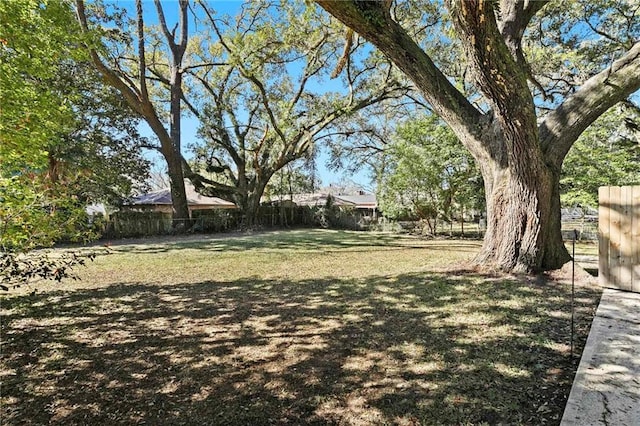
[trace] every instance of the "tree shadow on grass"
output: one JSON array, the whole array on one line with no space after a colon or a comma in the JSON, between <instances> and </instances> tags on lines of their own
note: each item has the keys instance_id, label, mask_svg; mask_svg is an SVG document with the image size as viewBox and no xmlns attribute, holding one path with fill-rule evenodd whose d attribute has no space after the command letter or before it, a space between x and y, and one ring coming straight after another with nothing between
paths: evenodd
<instances>
[{"instance_id":1,"label":"tree shadow on grass","mask_svg":"<svg viewBox=\"0 0 640 426\"><path fill-rule=\"evenodd\" d=\"M477 241L467 241L453 240L448 244L443 240L427 240L412 236L370 232L314 229L259 232L252 234L221 234L166 238L158 239L151 238L135 240L121 240L109 244L116 252L137 253L156 253L187 249L195 249L216 252L230 252L254 250L267 251L293 250L314 252L319 251L325 252L338 251L356 251L360 250L368 252L377 247L384 251L393 248L403 249L414 248L443 248L449 250L454 243L457 250L476 251L481 243Z\"/></svg>"},{"instance_id":2,"label":"tree shadow on grass","mask_svg":"<svg viewBox=\"0 0 640 426\"><path fill-rule=\"evenodd\" d=\"M15 297L3 300L2 424L218 424L222 425L299 424L538 424L559 422L576 366L569 354L570 289L564 285L539 285L513 280L486 279L478 275L405 274L400 276L296 281L249 279L168 286L118 285L98 289ZM596 288L578 288L578 347L582 348L600 293Z\"/></svg>"}]
</instances>

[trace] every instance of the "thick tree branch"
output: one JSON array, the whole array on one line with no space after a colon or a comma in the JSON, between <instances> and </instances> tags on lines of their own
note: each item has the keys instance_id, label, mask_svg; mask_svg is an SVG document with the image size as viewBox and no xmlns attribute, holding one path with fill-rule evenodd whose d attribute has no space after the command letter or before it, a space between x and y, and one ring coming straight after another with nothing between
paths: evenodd
<instances>
[{"instance_id":1,"label":"thick tree branch","mask_svg":"<svg viewBox=\"0 0 640 426\"><path fill-rule=\"evenodd\" d=\"M321 7L371 42L396 64L421 90L424 96L435 112L453 128L462 140L467 141L469 150L481 158L486 156L486 146L482 146L480 141L483 133L483 114L468 101L436 66L431 59L397 22L393 21L386 5L378 2L335 1L329 0L315 0Z\"/></svg>"},{"instance_id":2,"label":"thick tree branch","mask_svg":"<svg viewBox=\"0 0 640 426\"><path fill-rule=\"evenodd\" d=\"M93 63L96 68L108 82L120 92L132 109L145 119L161 141L170 141L169 135L154 110L148 99L143 98L140 91L131 80L127 79L126 81L103 62L94 47L87 45ZM76 0L76 13L82 30L85 35L89 35L90 31L88 27L88 22L86 17L84 0Z\"/></svg>"},{"instance_id":3,"label":"thick tree branch","mask_svg":"<svg viewBox=\"0 0 640 426\"><path fill-rule=\"evenodd\" d=\"M502 35L505 43L518 66L526 75L528 80L537 88L546 99L547 95L544 89L534 76L532 71L524 55L522 47L522 39L526 28L535 14L543 8L549 2L545 0L501 0L498 24L500 32Z\"/></svg>"},{"instance_id":4,"label":"thick tree branch","mask_svg":"<svg viewBox=\"0 0 640 426\"><path fill-rule=\"evenodd\" d=\"M87 44L87 48L93 63L106 80L111 84L118 89L132 107L138 114L143 115L142 107L140 97L140 93L135 86L132 87L128 85L111 69L104 63L93 46ZM85 36L89 36L90 32L86 16L84 0L76 0L76 14L82 31Z\"/></svg>"},{"instance_id":5,"label":"thick tree branch","mask_svg":"<svg viewBox=\"0 0 640 426\"><path fill-rule=\"evenodd\" d=\"M505 119L526 116L527 120L535 124L535 116L531 94L528 87L525 73L520 70L499 33L491 1L485 0L449 0L449 4L454 24L460 34L467 57L472 64L473 76L480 89L485 95L498 116Z\"/></svg>"},{"instance_id":6,"label":"thick tree branch","mask_svg":"<svg viewBox=\"0 0 640 426\"><path fill-rule=\"evenodd\" d=\"M525 31L532 18L550 1L547 0L501 0L499 9L498 24L502 35L507 45L515 47L520 44Z\"/></svg>"},{"instance_id":7,"label":"thick tree branch","mask_svg":"<svg viewBox=\"0 0 640 426\"><path fill-rule=\"evenodd\" d=\"M472 75L478 87L485 97L496 119L493 128L497 133L495 138L487 135L483 139L485 144L495 143L490 155L503 166L509 166L541 168L541 153L537 142L538 130L533 99L527 81L526 72L519 68L500 34L495 18L492 0L448 0L453 23L457 30L467 57ZM471 151L481 167L485 167L485 160Z\"/></svg>"},{"instance_id":8,"label":"thick tree branch","mask_svg":"<svg viewBox=\"0 0 640 426\"><path fill-rule=\"evenodd\" d=\"M239 191L237 187L224 184L207 178L198 173L195 172L184 158L182 160L183 164L184 176L190 180L193 184L198 193L207 196L214 196L230 202L236 202L235 195L239 194Z\"/></svg>"},{"instance_id":9,"label":"thick tree branch","mask_svg":"<svg viewBox=\"0 0 640 426\"><path fill-rule=\"evenodd\" d=\"M180 36L178 45L179 45L181 53L180 62L182 61L182 57L186 49L188 41L188 17L187 10L189 7L189 0L179 0L180 14Z\"/></svg>"},{"instance_id":10,"label":"thick tree branch","mask_svg":"<svg viewBox=\"0 0 640 426\"><path fill-rule=\"evenodd\" d=\"M640 88L640 42L637 42L625 55L613 63L612 66L587 80L577 92L570 96L558 107L552 112L548 114L539 127L539 132L542 148L548 163L554 165L559 168L570 148L584 130L613 105L624 100L631 94Z\"/></svg>"},{"instance_id":11,"label":"thick tree branch","mask_svg":"<svg viewBox=\"0 0 640 426\"><path fill-rule=\"evenodd\" d=\"M177 46L176 45L174 37L174 34L171 33L167 26L165 16L160 0L154 0L155 4L158 18L161 25L160 26L172 52L175 56Z\"/></svg>"}]
</instances>

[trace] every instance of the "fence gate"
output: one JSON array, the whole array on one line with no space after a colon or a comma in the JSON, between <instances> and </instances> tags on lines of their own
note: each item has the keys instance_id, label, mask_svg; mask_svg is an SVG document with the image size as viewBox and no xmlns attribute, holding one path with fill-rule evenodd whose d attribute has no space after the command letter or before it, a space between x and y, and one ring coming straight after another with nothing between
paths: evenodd
<instances>
[{"instance_id":1,"label":"fence gate","mask_svg":"<svg viewBox=\"0 0 640 426\"><path fill-rule=\"evenodd\" d=\"M601 286L636 292L640 292L640 186L621 186L599 187L599 280Z\"/></svg>"}]
</instances>

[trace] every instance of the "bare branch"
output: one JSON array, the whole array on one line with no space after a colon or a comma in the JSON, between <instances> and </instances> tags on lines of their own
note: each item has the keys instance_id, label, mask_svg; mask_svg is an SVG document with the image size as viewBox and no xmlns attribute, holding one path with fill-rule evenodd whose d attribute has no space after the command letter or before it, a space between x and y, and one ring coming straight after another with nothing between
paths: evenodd
<instances>
[{"instance_id":1,"label":"bare branch","mask_svg":"<svg viewBox=\"0 0 640 426\"><path fill-rule=\"evenodd\" d=\"M166 21L165 16L162 5L159 0L154 0L156 8L158 19L161 25L160 26L172 52L172 53L176 54L175 53L176 46L174 37L168 28Z\"/></svg>"},{"instance_id":2,"label":"bare branch","mask_svg":"<svg viewBox=\"0 0 640 426\"><path fill-rule=\"evenodd\" d=\"M218 66L222 66L229 65L228 63L224 62L207 62L209 63L204 63L193 65L182 67L179 72L185 73L192 70L196 70L200 68L204 68L206 67L210 68Z\"/></svg>"}]
</instances>

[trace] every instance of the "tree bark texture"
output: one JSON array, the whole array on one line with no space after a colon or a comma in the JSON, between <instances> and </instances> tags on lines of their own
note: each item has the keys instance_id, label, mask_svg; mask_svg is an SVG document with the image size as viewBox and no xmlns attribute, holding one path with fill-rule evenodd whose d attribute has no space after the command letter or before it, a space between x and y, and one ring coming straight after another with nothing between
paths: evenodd
<instances>
[{"instance_id":1,"label":"tree bark texture","mask_svg":"<svg viewBox=\"0 0 640 426\"><path fill-rule=\"evenodd\" d=\"M171 187L174 228L187 229L191 227L189 210L184 181L184 175L182 167L181 138L181 123L182 113L181 102L183 95L182 85L183 79L181 67L188 40L188 0L179 0L179 7L180 11L179 18L179 25L180 31L177 43L175 31L171 32L167 26L162 7L159 0L155 0L157 12L163 31L171 52L169 89L170 93L170 140L163 144L163 152L167 161L169 171Z\"/></svg>"},{"instance_id":2,"label":"tree bark texture","mask_svg":"<svg viewBox=\"0 0 640 426\"><path fill-rule=\"evenodd\" d=\"M174 221L174 226L188 224L190 218L184 182L183 163L181 151L180 121L181 117L180 102L182 95L182 75L180 69L187 42L188 31L187 22L188 0L180 0L180 40L176 43L173 35L167 27L161 5L156 1L158 16L172 53L170 85L171 100L170 107L170 130L168 131L159 117L147 90L144 33L144 24L141 0L136 0L136 6L138 45L138 72L137 81L127 76L122 75L117 66L111 67L106 64L93 46L87 46L93 63L97 69L108 83L120 92L130 107L146 121L160 142L160 151L166 161L170 182L172 201L172 217ZM83 0L76 0L76 9L78 20L84 33L90 33Z\"/></svg>"},{"instance_id":3,"label":"tree bark texture","mask_svg":"<svg viewBox=\"0 0 640 426\"><path fill-rule=\"evenodd\" d=\"M570 259L561 236L559 180L562 163L569 149L583 131L598 117L616 103L624 99L640 87L640 42L609 68L592 77L538 124L533 99L527 83L535 84L521 49L522 35L531 18L544 7L545 2L502 0L499 14L493 9L497 2L489 0L450 0L446 2L474 81L490 106L490 111L482 112L472 105L447 79L424 51L391 16L388 2L315 0L321 7L372 43L386 55L414 82L434 111L449 125L476 160L481 169L485 184L487 211L487 230L482 248L476 259L479 265L508 271L530 273L559 268Z\"/></svg>"}]
</instances>

